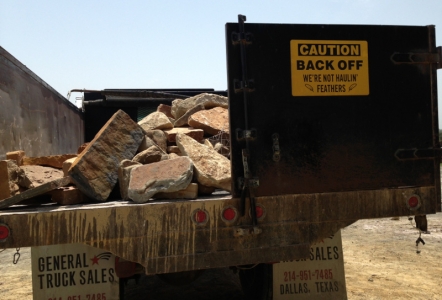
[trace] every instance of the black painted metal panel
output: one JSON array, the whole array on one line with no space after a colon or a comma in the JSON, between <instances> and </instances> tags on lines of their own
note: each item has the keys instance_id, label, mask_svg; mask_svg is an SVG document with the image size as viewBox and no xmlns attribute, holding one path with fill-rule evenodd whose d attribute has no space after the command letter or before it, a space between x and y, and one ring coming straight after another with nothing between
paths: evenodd
<instances>
[{"instance_id":1,"label":"black painted metal panel","mask_svg":"<svg viewBox=\"0 0 442 300\"><path fill-rule=\"evenodd\" d=\"M238 129L245 129L245 113L248 119L248 128L256 128L257 138L250 142L249 165L251 176L259 178L259 186L255 191L257 196L348 191L411 186L434 186L440 192L439 157L416 160L399 160L394 156L397 149L416 149L439 148L437 116L437 95L435 89L435 64L396 64L391 59L392 53L422 53L437 52L434 43L434 26L299 25L277 24L245 24L245 33L251 33L251 42L245 46L247 76L253 80L254 91L247 93L247 113L244 108L244 96L242 92L235 92L234 80L242 80L240 44L232 43L232 33L239 31L238 24L227 23L226 31L230 125L232 134L231 148L233 196L241 195L238 179L244 176L241 151L247 147L244 141L238 141L233 133ZM343 96L292 96L290 42L293 40L366 41L368 46L369 95ZM280 161L273 161L273 133L279 134ZM440 196L435 201L440 202Z\"/></svg>"}]
</instances>

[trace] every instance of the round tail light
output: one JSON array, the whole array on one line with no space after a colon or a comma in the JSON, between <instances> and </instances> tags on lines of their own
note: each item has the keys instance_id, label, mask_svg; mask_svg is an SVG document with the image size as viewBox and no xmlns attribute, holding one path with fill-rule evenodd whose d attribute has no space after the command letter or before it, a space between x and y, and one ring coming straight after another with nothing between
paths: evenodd
<instances>
[{"instance_id":1,"label":"round tail light","mask_svg":"<svg viewBox=\"0 0 442 300\"><path fill-rule=\"evenodd\" d=\"M191 218L194 223L198 225L204 225L208 222L209 216L206 210L198 209L194 211Z\"/></svg>"},{"instance_id":2,"label":"round tail light","mask_svg":"<svg viewBox=\"0 0 442 300\"><path fill-rule=\"evenodd\" d=\"M232 223L236 220L238 216L238 212L235 208L231 206L227 206L222 212L221 217L224 222Z\"/></svg>"},{"instance_id":3,"label":"round tail light","mask_svg":"<svg viewBox=\"0 0 442 300\"><path fill-rule=\"evenodd\" d=\"M4 241L8 238L10 234L10 230L8 226L4 224L0 224L0 242Z\"/></svg>"},{"instance_id":4,"label":"round tail light","mask_svg":"<svg viewBox=\"0 0 442 300\"><path fill-rule=\"evenodd\" d=\"M265 208L260 204L256 204L255 207L256 215L257 219L261 219L265 217L266 213ZM249 211L250 216L251 218L251 211Z\"/></svg>"},{"instance_id":5,"label":"round tail light","mask_svg":"<svg viewBox=\"0 0 442 300\"><path fill-rule=\"evenodd\" d=\"M407 205L410 210L417 210L421 205L421 203L420 196L414 194L410 196L409 196L407 201Z\"/></svg>"}]
</instances>

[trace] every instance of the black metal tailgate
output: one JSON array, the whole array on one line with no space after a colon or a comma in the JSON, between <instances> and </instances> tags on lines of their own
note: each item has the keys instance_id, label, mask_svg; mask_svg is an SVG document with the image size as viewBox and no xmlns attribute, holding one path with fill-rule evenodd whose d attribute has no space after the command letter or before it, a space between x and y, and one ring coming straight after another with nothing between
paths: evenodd
<instances>
[{"instance_id":1,"label":"black metal tailgate","mask_svg":"<svg viewBox=\"0 0 442 300\"><path fill-rule=\"evenodd\" d=\"M428 199L435 211L440 202L440 162L438 130L436 71L440 64L440 49L435 48L435 26L316 25L254 24L226 23L226 34L231 137L232 183L233 196L240 196L244 178L253 189L256 196L334 192L432 186L438 199Z\"/></svg>"}]
</instances>

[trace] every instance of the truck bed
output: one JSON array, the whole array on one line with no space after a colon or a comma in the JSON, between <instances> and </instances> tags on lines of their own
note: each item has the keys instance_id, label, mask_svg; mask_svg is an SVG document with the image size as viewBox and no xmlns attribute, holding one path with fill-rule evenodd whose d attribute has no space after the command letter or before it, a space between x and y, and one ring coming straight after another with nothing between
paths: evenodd
<instances>
[{"instance_id":1,"label":"truck bed","mask_svg":"<svg viewBox=\"0 0 442 300\"><path fill-rule=\"evenodd\" d=\"M257 197L257 204L264 212L256 227L252 227L248 206L245 216L231 223L222 219L222 212L227 207L237 207L240 200L226 193L218 193L210 197L199 198L194 200L160 200L141 204L125 201L115 201L67 206L43 205L36 207L16 206L0 211L0 223L7 224L11 230L11 235L2 246L8 248L77 243L81 243L109 251L125 259L139 263L144 266L147 274L164 273L276 261L307 257L310 250L310 245L333 234L338 230L360 219L381 217L387 215L403 216L418 213L435 213L433 202L428 200L435 197L434 187L403 187L405 188L331 193L304 194ZM421 204L418 212L410 210L407 204L408 196L417 194L421 195ZM208 221L202 224L197 224L192 217L197 210L207 211Z\"/></svg>"}]
</instances>

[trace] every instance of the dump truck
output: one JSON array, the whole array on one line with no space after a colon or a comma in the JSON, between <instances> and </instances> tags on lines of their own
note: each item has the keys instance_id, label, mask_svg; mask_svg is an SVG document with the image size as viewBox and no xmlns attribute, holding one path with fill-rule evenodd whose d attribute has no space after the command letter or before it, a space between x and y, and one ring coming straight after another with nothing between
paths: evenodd
<instances>
[{"instance_id":1,"label":"dump truck","mask_svg":"<svg viewBox=\"0 0 442 300\"><path fill-rule=\"evenodd\" d=\"M0 129L1 136L0 159L4 161L6 152L21 149L31 156L76 152L78 145L90 141L113 114L121 108L135 121L156 110L159 104L170 105L173 100L208 93L228 96L230 132L231 192L218 191L209 196L195 199L158 200L140 204L120 199L74 205L14 205L0 210L0 248L9 248L83 244L103 250L137 266L127 277L139 270L146 274L161 274L183 279L195 277L200 270L225 267L238 268L245 292L253 299L270 299L272 263L309 257L311 245L360 219L406 216L423 216L441 211L440 150L438 117L437 72L442 66L441 47L435 47L435 26L327 25L245 23L245 16L240 15L237 23L227 23L225 29L227 57L227 92L208 89L125 89L83 90L82 109L76 107L5 50L0 48Z\"/></svg>"}]
</instances>

